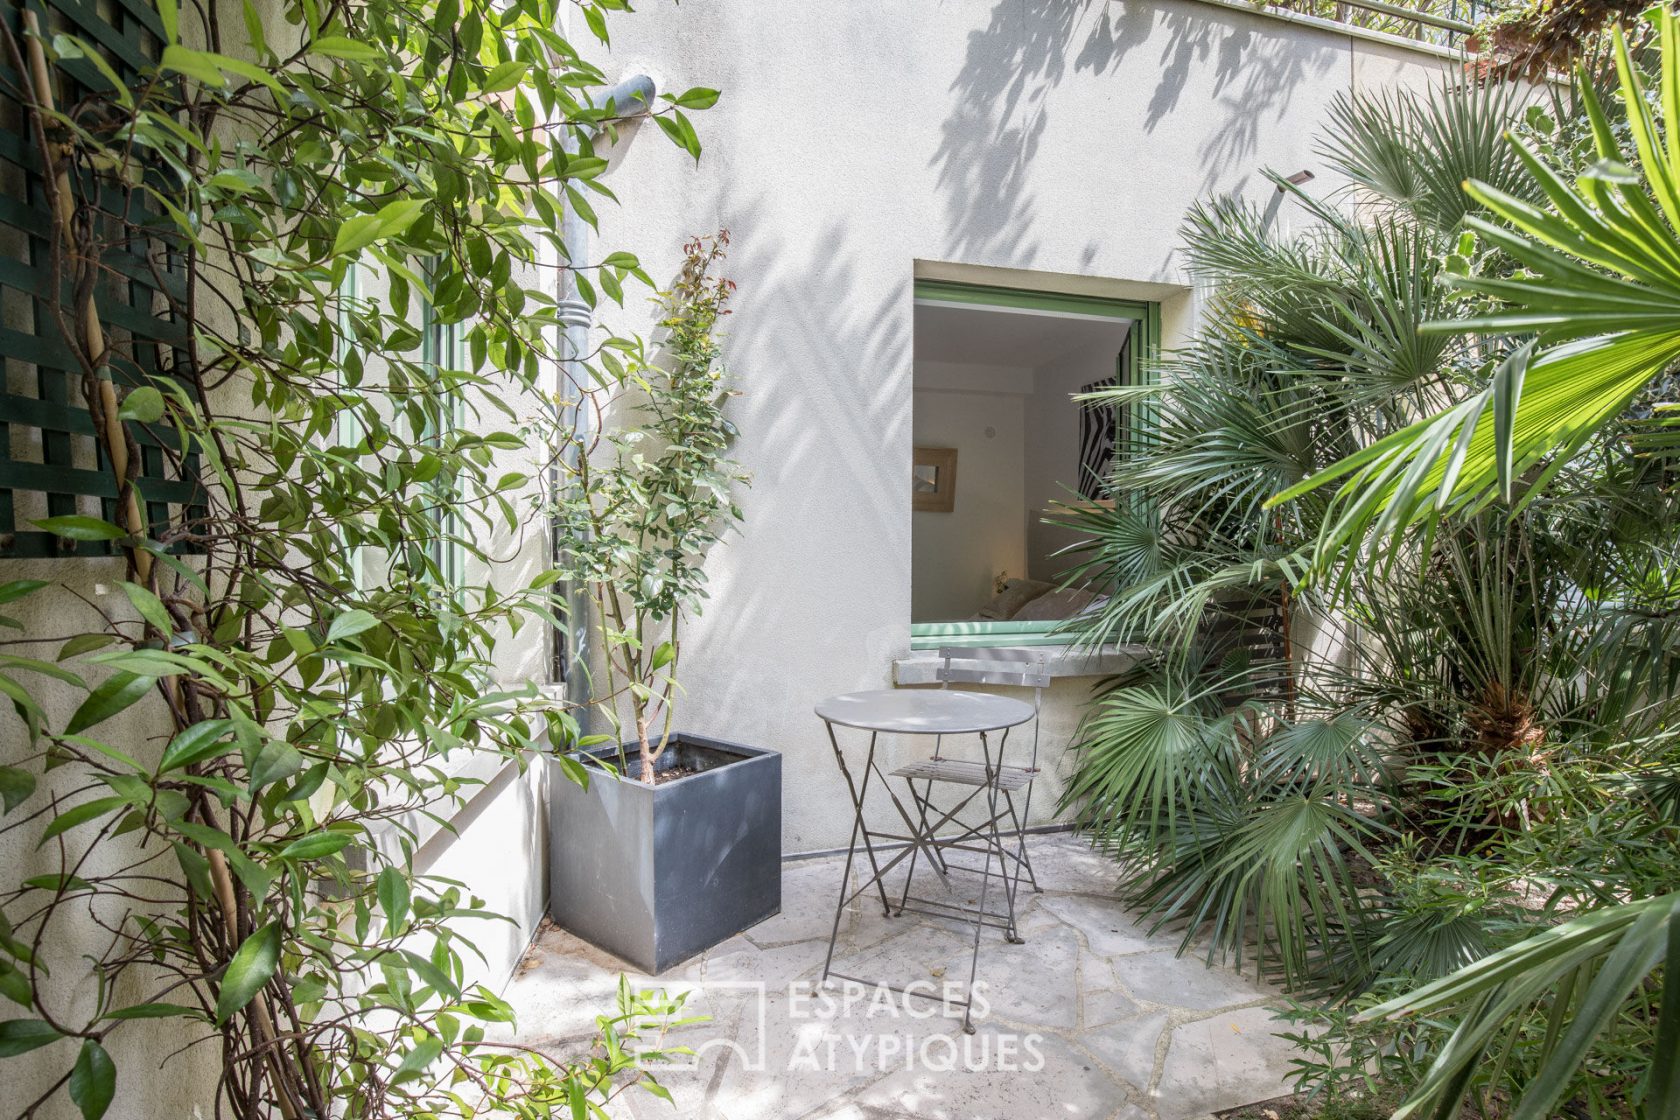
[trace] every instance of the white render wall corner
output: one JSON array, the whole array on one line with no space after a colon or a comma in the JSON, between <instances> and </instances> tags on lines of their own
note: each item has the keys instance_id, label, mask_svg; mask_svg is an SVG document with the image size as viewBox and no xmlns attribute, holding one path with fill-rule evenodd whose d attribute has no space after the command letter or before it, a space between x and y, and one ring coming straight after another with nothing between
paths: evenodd
<instances>
[{"instance_id":1,"label":"white render wall corner","mask_svg":"<svg viewBox=\"0 0 1680 1120\"><path fill-rule=\"evenodd\" d=\"M1229 192L1265 205L1274 189L1262 170L1316 169L1315 194L1337 186L1312 149L1329 98L1358 84L1433 82L1447 62L1419 53L1199 1L969 0L941 3L798 5L772 0L708 0L648 7L614 22L613 49L598 59L608 74L660 73L667 91L707 85L724 91L717 108L694 116L705 150L699 165L657 136L643 136L615 155L613 185L626 205L602 212L601 244L633 249L661 282L676 274L683 237L728 226L735 240L726 272L740 284L725 351L738 388L739 457L756 479L741 501L747 520L709 565L712 597L689 631L678 723L695 731L779 750L785 755L787 851L844 845L851 810L813 703L829 693L890 685L892 660L908 653L911 609L912 278L1014 277L1018 285L1127 294L1160 300L1166 345L1182 340L1193 325L1196 301L1176 255L1178 223L1194 199ZM633 303L601 314L613 327L649 332L650 313ZM1069 729L1083 685L1057 682L1055 726ZM1055 798L1040 794L1033 814L1043 820ZM892 743L889 763L915 748Z\"/></svg>"}]
</instances>

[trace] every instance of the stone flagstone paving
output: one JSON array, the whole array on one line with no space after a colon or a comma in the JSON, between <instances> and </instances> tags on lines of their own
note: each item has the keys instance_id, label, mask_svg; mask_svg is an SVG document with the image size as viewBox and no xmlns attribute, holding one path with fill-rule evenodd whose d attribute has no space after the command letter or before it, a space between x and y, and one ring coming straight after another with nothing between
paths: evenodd
<instances>
[{"instance_id":1,"label":"stone flagstone paving","mask_svg":"<svg viewBox=\"0 0 1680 1120\"><path fill-rule=\"evenodd\" d=\"M559 930L544 929L508 990L524 1041L552 1045L588 1038L594 1015L611 1007L621 972L634 984L692 992L690 1007L712 1021L679 1029L671 1040L697 1051L691 1067L660 1071L676 1107L635 1088L615 1100L609 1111L626 1120L894 1120L911 1116L928 1120L1183 1120L1283 1094L1291 1051L1269 1009L1279 994L1251 978L1175 956L1176 937L1147 937L1112 897L1115 868L1073 834L1033 836L1028 843L1043 894L1024 887L1017 905L1024 944L1009 945L991 928L983 933L979 974L990 1009L971 1037L932 1000L902 1001L873 993L832 990L826 1007L816 995L843 867L843 856L784 864L783 913L654 980ZM858 899L843 917L835 969L895 986L916 982L931 990L966 979L970 926L912 914L886 919L873 895ZM952 890L970 901L978 888L978 876L953 873ZM939 881L926 873L917 877L918 894L936 895Z\"/></svg>"}]
</instances>

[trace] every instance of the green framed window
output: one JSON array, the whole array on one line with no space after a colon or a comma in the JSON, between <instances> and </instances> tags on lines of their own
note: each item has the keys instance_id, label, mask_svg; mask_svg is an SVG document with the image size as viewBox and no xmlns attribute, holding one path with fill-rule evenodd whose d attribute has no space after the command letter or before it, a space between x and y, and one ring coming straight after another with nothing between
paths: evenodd
<instances>
[{"instance_id":1,"label":"green framed window","mask_svg":"<svg viewBox=\"0 0 1680 1120\"><path fill-rule=\"evenodd\" d=\"M362 308L385 296L375 279L360 264L349 267L339 290L338 320L343 331L336 350L341 369L340 383L346 390L360 384L366 372L362 367L364 357L348 340L353 335L349 327ZM460 323L441 322L429 300L420 300L420 362L431 378L440 378L444 371L465 369L469 359ZM440 520L438 536L427 542L424 555L431 576L441 587L454 590L464 582L465 551L460 542L462 528L459 516L452 512ZM451 394L446 407L428 411L419 438L436 446L464 424L464 408L459 394ZM335 425L335 438L341 444L354 447L367 435L355 412L341 411ZM353 566L357 590L367 591L383 577L379 572L366 570L370 560L364 549ZM426 485L440 500L449 497L454 481L440 475ZM355 377L346 376L353 364Z\"/></svg>"},{"instance_id":2,"label":"green framed window","mask_svg":"<svg viewBox=\"0 0 1680 1120\"><path fill-rule=\"evenodd\" d=\"M951 305L978 310L1024 311L1089 319L1106 318L1130 322L1123 349L1116 357L1115 382L1147 385L1154 377L1161 336L1160 305L1152 302L943 281L917 280L912 291L917 305ZM1042 646L1066 644L1065 621L1004 621L956 620L912 622L911 645L913 650L955 646ZM1124 409L1116 419L1123 433L1115 444L1121 448L1145 436L1153 419L1145 406Z\"/></svg>"}]
</instances>

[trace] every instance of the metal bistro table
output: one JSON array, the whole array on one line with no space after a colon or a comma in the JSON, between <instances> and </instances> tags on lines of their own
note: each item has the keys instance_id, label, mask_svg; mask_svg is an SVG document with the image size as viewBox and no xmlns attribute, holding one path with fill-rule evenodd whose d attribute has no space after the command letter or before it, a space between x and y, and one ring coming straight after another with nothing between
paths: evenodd
<instances>
[{"instance_id":1,"label":"metal bistro table","mask_svg":"<svg viewBox=\"0 0 1680 1120\"><path fill-rule=\"evenodd\" d=\"M951 912L941 917L969 916L974 923L974 941L965 1000L950 1002L964 1008L963 1030L973 1034L972 1001L981 932L987 925L1003 928L1010 939L1015 939L1012 896L1007 914L985 910L994 857L1007 890L1009 877L1003 838L999 831L999 780L1009 729L1035 718L1034 706L1001 695L945 689L884 689L837 695L819 703L814 711L825 723L834 753L854 804L854 824L823 975L866 985L874 982L836 972L832 968L840 921L847 905L874 887L887 917L896 913L887 895L884 877L902 861L920 850L943 880L945 863L939 848L947 845L935 833L955 816L961 805L930 823L923 804L916 818L891 787L875 760L880 733L935 736L979 735L984 758L981 780L973 784L987 796L989 822L981 828L986 858L976 907L940 903ZM870 828L865 817L866 801L872 783L885 790L907 831L903 835ZM854 777L835 732L836 725L870 732L868 749L860 777ZM873 874L855 890L847 892L860 838ZM876 843L904 846L883 865ZM877 985L902 994L928 995L889 985ZM988 736L1002 731L994 747ZM907 907L902 899L896 912L902 914Z\"/></svg>"}]
</instances>

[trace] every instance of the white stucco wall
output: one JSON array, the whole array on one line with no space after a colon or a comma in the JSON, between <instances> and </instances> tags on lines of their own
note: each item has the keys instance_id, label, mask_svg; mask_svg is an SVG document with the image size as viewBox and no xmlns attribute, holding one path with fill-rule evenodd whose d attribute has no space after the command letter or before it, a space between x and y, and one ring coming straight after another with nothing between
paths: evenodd
<instances>
[{"instance_id":1,"label":"white stucco wall","mask_svg":"<svg viewBox=\"0 0 1680 1120\"><path fill-rule=\"evenodd\" d=\"M784 752L787 851L843 845L851 811L812 703L830 693L888 685L891 659L908 651L911 610L912 280L916 274L1160 299L1168 344L1189 330L1194 303L1175 255L1180 217L1194 198L1231 191L1265 204L1276 194L1261 169L1316 168L1315 192L1335 186L1311 149L1323 108L1334 93L1356 86L1431 79L1443 63L1416 52L1197 1L952 0L942 3L800 5L796 12L777 0L713 0L647 7L614 23L613 48L599 59L610 77L646 71L670 92L701 84L725 91L717 107L695 118L706 149L699 165L653 136L625 144L609 180L629 205L602 218L605 241L634 245L656 278L672 276L683 236L728 226L736 240L727 273L740 283L727 354L739 386L740 457L757 481L743 499L747 524L715 557L711 602L689 632L680 723L699 731ZM635 307L613 323L645 331L648 317ZM1058 702L1076 706L1080 690L1059 685Z\"/></svg>"}]
</instances>

